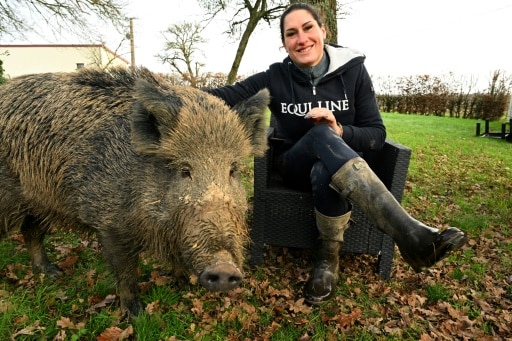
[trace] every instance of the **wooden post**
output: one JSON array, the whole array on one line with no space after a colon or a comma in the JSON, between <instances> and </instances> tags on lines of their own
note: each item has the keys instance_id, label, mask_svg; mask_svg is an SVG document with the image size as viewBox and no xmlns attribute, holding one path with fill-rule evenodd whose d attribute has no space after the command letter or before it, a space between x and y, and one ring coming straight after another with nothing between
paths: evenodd
<instances>
[{"instance_id":1,"label":"wooden post","mask_svg":"<svg viewBox=\"0 0 512 341\"><path fill-rule=\"evenodd\" d=\"M512 122L512 93L509 97L509 104L508 115L507 115L510 120L511 124Z\"/></svg>"},{"instance_id":2,"label":"wooden post","mask_svg":"<svg viewBox=\"0 0 512 341\"><path fill-rule=\"evenodd\" d=\"M135 69L136 65L135 60L135 50L134 37L133 18L130 18L130 39L131 57L131 69Z\"/></svg>"},{"instance_id":3,"label":"wooden post","mask_svg":"<svg viewBox=\"0 0 512 341\"><path fill-rule=\"evenodd\" d=\"M487 120L489 119L485 120L485 130L484 134L487 135L489 135L489 120Z\"/></svg>"},{"instance_id":4,"label":"wooden post","mask_svg":"<svg viewBox=\"0 0 512 341\"><path fill-rule=\"evenodd\" d=\"M476 123L476 136L480 136L480 132L481 126L480 128L481 124L479 123L480 122Z\"/></svg>"}]
</instances>

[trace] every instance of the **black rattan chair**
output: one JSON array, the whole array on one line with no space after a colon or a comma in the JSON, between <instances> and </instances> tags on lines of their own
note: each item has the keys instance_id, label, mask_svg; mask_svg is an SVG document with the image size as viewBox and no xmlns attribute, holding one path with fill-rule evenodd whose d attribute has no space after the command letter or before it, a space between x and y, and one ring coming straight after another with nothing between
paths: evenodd
<instances>
[{"instance_id":1,"label":"black rattan chair","mask_svg":"<svg viewBox=\"0 0 512 341\"><path fill-rule=\"evenodd\" d=\"M252 242L250 252L250 261L253 266L261 264L264 256L265 245L270 245L294 248L311 248L315 246L318 235L315 223L315 216L311 193L294 190L283 186L282 179L276 171L273 157L273 145L269 142L270 147L265 156L254 159L254 207L251 234ZM386 279L390 277L394 251L394 242L389 236L383 233L354 205L352 213L350 226L345 232L342 252L377 255L377 270L381 277ZM380 151L364 153L363 157L399 202L401 201L406 179L411 153L411 149L395 142L388 140ZM269 141L274 134L274 128L270 127L268 133Z\"/></svg>"}]
</instances>

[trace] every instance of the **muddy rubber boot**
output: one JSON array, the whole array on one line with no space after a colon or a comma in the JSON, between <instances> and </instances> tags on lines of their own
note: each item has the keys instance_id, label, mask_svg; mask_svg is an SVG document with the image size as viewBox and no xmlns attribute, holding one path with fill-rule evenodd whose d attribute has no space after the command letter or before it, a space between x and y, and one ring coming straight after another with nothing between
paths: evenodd
<instances>
[{"instance_id":1,"label":"muddy rubber boot","mask_svg":"<svg viewBox=\"0 0 512 341\"><path fill-rule=\"evenodd\" d=\"M316 219L319 232L319 242L315 252L315 257L314 268L310 278L306 284L304 290L304 297L306 302L310 304L318 304L327 301L334 295L339 276L339 254L343 240L343 234L349 224L350 216L350 212L338 217L327 217L316 210Z\"/></svg>"},{"instance_id":2,"label":"muddy rubber boot","mask_svg":"<svg viewBox=\"0 0 512 341\"><path fill-rule=\"evenodd\" d=\"M330 186L346 198L357 205L382 231L391 236L397 245L404 260L417 272L421 272L463 246L467 239L466 234L455 227L451 227L442 231L425 225L413 218L407 213L370 168L364 159L357 157L344 164L333 176Z\"/></svg>"}]
</instances>

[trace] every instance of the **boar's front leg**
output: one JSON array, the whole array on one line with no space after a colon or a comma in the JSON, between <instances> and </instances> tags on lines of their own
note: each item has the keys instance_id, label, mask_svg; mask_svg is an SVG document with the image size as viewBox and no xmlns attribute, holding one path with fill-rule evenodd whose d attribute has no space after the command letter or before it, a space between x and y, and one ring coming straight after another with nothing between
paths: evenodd
<instances>
[{"instance_id":1,"label":"boar's front leg","mask_svg":"<svg viewBox=\"0 0 512 341\"><path fill-rule=\"evenodd\" d=\"M129 318L133 318L137 316L143 308L139 296L137 272L140 251L135 242L126 240L126 237L116 233L104 233L99 235L100 242L102 245L103 255L110 266L117 280L117 289L121 304L121 308L123 312L127 313Z\"/></svg>"},{"instance_id":2,"label":"boar's front leg","mask_svg":"<svg viewBox=\"0 0 512 341\"><path fill-rule=\"evenodd\" d=\"M31 215L26 215L21 226L21 231L23 235L26 247L31 259L33 272L36 273L42 273L53 279L57 278L63 274L55 265L50 262L44 247L44 240L47 229L42 225L39 219Z\"/></svg>"}]
</instances>

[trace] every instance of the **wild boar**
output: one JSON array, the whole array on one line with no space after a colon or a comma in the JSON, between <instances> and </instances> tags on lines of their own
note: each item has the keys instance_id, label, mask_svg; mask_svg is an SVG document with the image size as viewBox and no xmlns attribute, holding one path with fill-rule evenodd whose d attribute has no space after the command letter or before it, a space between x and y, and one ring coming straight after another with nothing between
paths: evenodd
<instances>
[{"instance_id":1,"label":"wild boar","mask_svg":"<svg viewBox=\"0 0 512 341\"><path fill-rule=\"evenodd\" d=\"M252 155L262 155L266 148L264 113L269 101L268 91L264 90L245 102L232 109L213 96L195 88L172 86L162 78L144 68L133 70L115 68L104 71L89 69L68 73L51 73L20 76L0 86L0 235L20 226L34 271L56 276L60 274L58 268L51 264L43 247L43 239L51 226L93 231L101 242L103 255L115 275L122 309L132 316L137 315L142 308L139 298L136 273L140 251L148 251L169 264L178 275L197 275L203 287L213 291L227 291L238 286L243 278L242 264L248 237L246 218L247 203L245 190L239 179L242 162Z\"/></svg>"}]
</instances>

